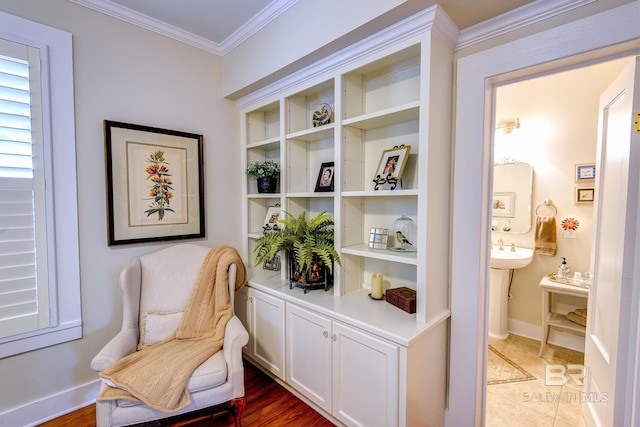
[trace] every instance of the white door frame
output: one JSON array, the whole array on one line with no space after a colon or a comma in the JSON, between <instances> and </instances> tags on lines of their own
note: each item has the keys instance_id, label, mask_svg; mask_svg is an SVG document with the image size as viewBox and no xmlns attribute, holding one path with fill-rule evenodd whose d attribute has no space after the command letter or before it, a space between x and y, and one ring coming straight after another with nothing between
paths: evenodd
<instances>
[{"instance_id":1,"label":"white door frame","mask_svg":"<svg viewBox=\"0 0 640 427\"><path fill-rule=\"evenodd\" d=\"M451 332L448 411L445 420L448 426L481 426L484 420L487 349L487 323L489 270L491 173L493 154L492 133L493 97L492 92L495 85L508 81L575 67L618 57L638 54L640 50L640 9L637 1L606 11L462 58L457 61L457 73L454 163L453 220L451 265L459 266L451 271Z\"/></svg>"}]
</instances>

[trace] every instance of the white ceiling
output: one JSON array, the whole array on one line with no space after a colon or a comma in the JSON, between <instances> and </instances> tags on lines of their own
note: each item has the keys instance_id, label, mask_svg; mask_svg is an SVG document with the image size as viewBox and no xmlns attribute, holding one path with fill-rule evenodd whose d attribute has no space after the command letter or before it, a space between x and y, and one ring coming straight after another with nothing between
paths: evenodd
<instances>
[{"instance_id":1,"label":"white ceiling","mask_svg":"<svg viewBox=\"0 0 640 427\"><path fill-rule=\"evenodd\" d=\"M77 3L159 32L172 33L179 31L199 40L202 45L209 44L214 45L219 53L225 53L295 4L299 0L118 0L71 0ZM464 29L532 2L542 2L547 0L406 0L405 4L425 8L437 2L451 18L460 29Z\"/></svg>"}]
</instances>

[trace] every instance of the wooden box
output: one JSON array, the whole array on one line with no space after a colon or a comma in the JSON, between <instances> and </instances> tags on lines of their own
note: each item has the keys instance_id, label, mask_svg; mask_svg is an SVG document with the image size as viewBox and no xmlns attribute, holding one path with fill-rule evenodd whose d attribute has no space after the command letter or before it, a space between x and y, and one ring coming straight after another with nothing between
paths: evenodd
<instances>
[{"instance_id":1,"label":"wooden box","mask_svg":"<svg viewBox=\"0 0 640 427\"><path fill-rule=\"evenodd\" d=\"M411 289L407 287L400 287L398 288L393 288L386 291L385 297L386 301L393 305L398 307L403 310L409 313L416 313L416 291Z\"/></svg>"}]
</instances>

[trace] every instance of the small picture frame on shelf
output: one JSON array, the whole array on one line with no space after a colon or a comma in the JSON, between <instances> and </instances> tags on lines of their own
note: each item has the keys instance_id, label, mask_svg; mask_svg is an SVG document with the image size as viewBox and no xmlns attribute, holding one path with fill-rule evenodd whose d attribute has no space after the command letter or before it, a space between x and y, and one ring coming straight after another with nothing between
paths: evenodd
<instances>
[{"instance_id":1,"label":"small picture frame on shelf","mask_svg":"<svg viewBox=\"0 0 640 427\"><path fill-rule=\"evenodd\" d=\"M334 192L334 173L335 169L334 162L326 162L321 164L315 188L315 192Z\"/></svg>"},{"instance_id":2,"label":"small picture frame on shelf","mask_svg":"<svg viewBox=\"0 0 640 427\"><path fill-rule=\"evenodd\" d=\"M370 228L370 235L368 243L368 247L374 249L387 249L388 243L388 229L384 228Z\"/></svg>"},{"instance_id":3,"label":"small picture frame on shelf","mask_svg":"<svg viewBox=\"0 0 640 427\"><path fill-rule=\"evenodd\" d=\"M263 233L273 232L281 230L282 226L278 221L280 218L281 212L281 208L278 204L274 206L268 206L263 225Z\"/></svg>"},{"instance_id":4,"label":"small picture frame on shelf","mask_svg":"<svg viewBox=\"0 0 640 427\"><path fill-rule=\"evenodd\" d=\"M272 259L268 259L264 261L263 265L263 269L273 271L279 271L280 269L280 257L281 256L277 255Z\"/></svg>"},{"instance_id":5,"label":"small picture frame on shelf","mask_svg":"<svg viewBox=\"0 0 640 427\"><path fill-rule=\"evenodd\" d=\"M376 170L376 175L374 176L374 180L382 178L386 179L387 181L400 179L405 168L411 147L410 145L402 145L400 146L385 150L382 154L379 164Z\"/></svg>"},{"instance_id":6,"label":"small picture frame on shelf","mask_svg":"<svg viewBox=\"0 0 640 427\"><path fill-rule=\"evenodd\" d=\"M515 199L515 192L493 192L492 209L492 216L497 217L514 217Z\"/></svg>"},{"instance_id":7,"label":"small picture frame on shelf","mask_svg":"<svg viewBox=\"0 0 640 427\"><path fill-rule=\"evenodd\" d=\"M590 204L594 202L595 198L595 187L576 187L575 192L575 204Z\"/></svg>"},{"instance_id":8,"label":"small picture frame on shelf","mask_svg":"<svg viewBox=\"0 0 640 427\"><path fill-rule=\"evenodd\" d=\"M581 164L575 164L575 182L579 183L588 182L595 182L596 166L594 163L585 163Z\"/></svg>"}]
</instances>

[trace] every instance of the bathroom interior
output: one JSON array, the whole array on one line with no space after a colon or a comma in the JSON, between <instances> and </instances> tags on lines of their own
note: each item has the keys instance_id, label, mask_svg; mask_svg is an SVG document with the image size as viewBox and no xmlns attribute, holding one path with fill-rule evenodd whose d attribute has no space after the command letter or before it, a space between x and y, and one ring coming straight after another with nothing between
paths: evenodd
<instances>
[{"instance_id":1,"label":"bathroom interior","mask_svg":"<svg viewBox=\"0 0 640 427\"><path fill-rule=\"evenodd\" d=\"M586 280L590 269L593 227L593 202L577 199L578 189L597 190L593 181L576 179L576 165L595 165L598 133L599 96L619 74L632 58L621 58L502 85L495 89L494 183L493 210L491 240L493 254L502 246L507 255L513 246L533 250L537 216L555 216L557 252L555 256L533 253L528 264L510 270L508 264L500 270L490 268L488 383L486 397L486 426L512 425L520 419L527 425L545 426L584 425L580 402L580 388L568 386L561 389L545 387L545 364L584 364L584 337L579 333L550 327L547 347L539 357L542 332L542 292L539 284L544 277L556 272L564 256L572 278L576 271ZM551 309L554 313L566 314L587 307L587 300L583 297L553 294ZM561 223L566 218L574 218L579 224L575 230L563 230ZM515 369L530 375L500 380L500 374L508 378ZM549 399L549 391L555 393L561 399ZM519 169L516 175L509 169Z\"/></svg>"}]
</instances>

